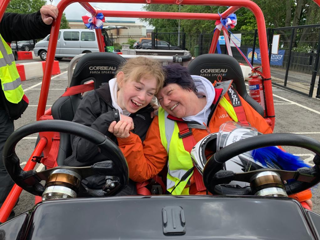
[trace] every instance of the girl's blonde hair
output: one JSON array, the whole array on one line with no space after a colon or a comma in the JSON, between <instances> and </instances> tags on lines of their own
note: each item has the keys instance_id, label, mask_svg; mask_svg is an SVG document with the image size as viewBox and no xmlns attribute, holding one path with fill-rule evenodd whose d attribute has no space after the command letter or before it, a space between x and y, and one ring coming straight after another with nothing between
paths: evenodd
<instances>
[{"instance_id":1,"label":"girl's blonde hair","mask_svg":"<svg viewBox=\"0 0 320 240\"><path fill-rule=\"evenodd\" d=\"M130 78L137 82L139 82L142 77L147 76L153 76L155 77L157 81L156 94L157 94L159 90L163 87L165 76L162 65L159 61L151 59L144 57L136 57L138 58L132 58L127 61L118 69L117 73L119 73L121 70L124 74L124 81L126 81Z\"/></svg>"}]
</instances>

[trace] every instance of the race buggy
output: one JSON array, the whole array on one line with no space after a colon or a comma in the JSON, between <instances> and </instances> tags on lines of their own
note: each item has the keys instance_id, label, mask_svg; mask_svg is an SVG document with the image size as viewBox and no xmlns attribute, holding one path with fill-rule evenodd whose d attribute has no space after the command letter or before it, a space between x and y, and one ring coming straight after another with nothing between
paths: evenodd
<instances>
[{"instance_id":1,"label":"race buggy","mask_svg":"<svg viewBox=\"0 0 320 240\"><path fill-rule=\"evenodd\" d=\"M7 198L0 211L0 239L176 239L320 239L320 216L306 209L296 200L288 196L308 189L320 182L320 143L307 137L290 134L273 134L252 136L219 149L207 162L203 155L205 146L198 145L198 150L194 157L195 165L202 173L205 186L211 194L198 196L146 195L117 197L113 196L128 184L128 166L122 153L116 145L104 135L91 128L72 122L73 116L81 98L81 93L96 88L113 77L117 68L126 58L135 57L104 52L102 39L98 38L100 53L90 53L71 61L68 71L69 77L69 87L50 109L46 110L46 106L60 23L62 14L58 16L52 27L45 70L37 112L37 121L19 128L9 137L3 150L4 162L8 172L16 184ZM87 1L78 2L94 17L100 13L109 17L157 18L222 21L242 7L248 8L256 17L262 68L252 68L252 78L261 82L263 93L263 103L257 103L247 92L242 72L239 63L229 55L215 54L220 32L227 34L224 24L214 32L209 53L194 58L188 65L191 74L200 75L205 72L205 77L212 81L232 80L238 92L252 107L258 111L273 128L275 123L275 118L265 22L261 9L254 2L247 0L115 0L107 2L118 3L205 5L229 6L225 11L219 14L174 12L150 12L97 10ZM239 173L222 169L224 165L231 159L254 149L268 146L294 146L308 149L315 154L313 167L299 169L292 171L270 168L266 168ZM99 146L102 154L108 153L111 159L84 167L68 167L60 165L70 153L70 134L82 137ZM39 132L39 140L26 166L21 170L19 158L15 151L17 143L26 136ZM9 215L16 203L22 189L37 196L34 208L6 222ZM99 190L84 188L80 181L96 174L105 174L105 186ZM160 61L185 63L191 58L185 55L163 56L149 56ZM58 5L60 14L70 4L75 2L70 0L61 0ZM224 74L212 74L202 69L226 69ZM94 65L105 66L104 71L90 72L89 67ZM33 170L37 162L46 165L46 170L39 172ZM231 187L231 181L249 183L244 187ZM1 17L10 0L1 0ZM213 138L205 145L216 144L219 138ZM100 197L78 197L86 194ZM230 137L232 132L219 136ZM101 28L95 30L101 35Z\"/></svg>"}]
</instances>

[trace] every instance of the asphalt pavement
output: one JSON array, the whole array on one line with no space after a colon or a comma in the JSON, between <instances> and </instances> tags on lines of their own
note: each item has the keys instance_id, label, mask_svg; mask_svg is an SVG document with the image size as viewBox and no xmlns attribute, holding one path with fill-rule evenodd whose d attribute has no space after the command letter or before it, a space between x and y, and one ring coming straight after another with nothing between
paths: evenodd
<instances>
[{"instance_id":1,"label":"asphalt pavement","mask_svg":"<svg viewBox=\"0 0 320 240\"><path fill-rule=\"evenodd\" d=\"M273 83L275 83L281 86L283 86L298 92L308 95L310 94L310 87L312 92L312 97L316 98L317 91L320 87L319 82L320 74L317 75L314 80L314 85L311 89L312 76L313 78L312 74L309 74L290 70L286 73L286 69L271 67L271 71L272 79ZM287 80L285 83L285 78L286 74L287 74Z\"/></svg>"},{"instance_id":2,"label":"asphalt pavement","mask_svg":"<svg viewBox=\"0 0 320 240\"><path fill-rule=\"evenodd\" d=\"M275 133L292 133L300 135L304 135L320 141L320 123L319 119L320 115L320 105L319 99L310 98L285 89L274 86L273 89L276 116ZM18 128L26 124L36 121L36 114L40 92L42 78L37 78L24 81L22 84L30 101L30 105L20 120L15 121L15 127ZM66 71L69 61L70 60L62 60L60 63L61 74L52 77L47 104L47 108L50 108L56 99L64 92L67 85L67 75ZM36 141L37 135L35 134L20 141L17 147L17 155L19 156L22 167L24 166L33 151ZM34 197L30 194L24 191L23 191L18 204L14 209L17 214L21 213L30 209L34 206ZM289 147L285 147L286 150L299 156L307 163L312 164L312 161L314 154L304 149ZM314 212L320 214L320 195L318 185L312 189L313 195ZM40 165L36 167L36 171L41 171L44 167Z\"/></svg>"}]
</instances>

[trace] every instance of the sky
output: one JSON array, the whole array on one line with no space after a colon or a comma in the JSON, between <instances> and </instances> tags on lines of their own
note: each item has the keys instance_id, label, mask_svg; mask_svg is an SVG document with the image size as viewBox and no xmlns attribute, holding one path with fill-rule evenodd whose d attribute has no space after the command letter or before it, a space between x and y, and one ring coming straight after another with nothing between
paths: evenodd
<instances>
[{"instance_id":1,"label":"sky","mask_svg":"<svg viewBox=\"0 0 320 240\"><path fill-rule=\"evenodd\" d=\"M142 9L143 5L144 4L132 4L112 3L92 3L92 6L99 9L112 10L120 10L141 11L145 11ZM80 18L88 13L79 3L73 3L66 8L64 12L65 12L67 20L80 20L83 18ZM110 20L114 20L116 19L121 20L136 21L136 23L140 23L146 25L148 25L144 22L141 22L139 19L135 18L106 18L106 21ZM60 0L53 0L51 4L56 5L58 4ZM51 2L47 0L48 4Z\"/></svg>"}]
</instances>

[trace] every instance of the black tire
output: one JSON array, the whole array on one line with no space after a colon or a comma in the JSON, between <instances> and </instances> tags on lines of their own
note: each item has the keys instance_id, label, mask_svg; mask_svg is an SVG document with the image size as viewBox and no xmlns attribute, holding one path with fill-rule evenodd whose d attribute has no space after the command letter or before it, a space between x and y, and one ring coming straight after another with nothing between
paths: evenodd
<instances>
[{"instance_id":1,"label":"black tire","mask_svg":"<svg viewBox=\"0 0 320 240\"><path fill-rule=\"evenodd\" d=\"M62 60L62 57L55 57L55 59L59 61Z\"/></svg>"},{"instance_id":2,"label":"black tire","mask_svg":"<svg viewBox=\"0 0 320 240\"><path fill-rule=\"evenodd\" d=\"M47 51L45 50L41 50L39 53L39 55L41 59L41 60L46 61Z\"/></svg>"},{"instance_id":3,"label":"black tire","mask_svg":"<svg viewBox=\"0 0 320 240\"><path fill-rule=\"evenodd\" d=\"M17 51L16 52L14 49L13 54L16 62L18 60L18 56Z\"/></svg>"}]
</instances>

